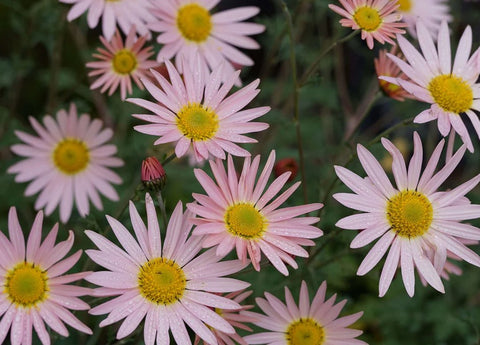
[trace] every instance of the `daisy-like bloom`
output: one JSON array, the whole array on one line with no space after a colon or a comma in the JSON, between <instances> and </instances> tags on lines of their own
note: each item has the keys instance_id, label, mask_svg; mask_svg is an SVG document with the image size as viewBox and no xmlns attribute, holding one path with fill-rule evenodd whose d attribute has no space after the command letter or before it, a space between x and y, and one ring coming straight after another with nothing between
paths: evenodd
<instances>
[{"instance_id":1,"label":"daisy-like bloom","mask_svg":"<svg viewBox=\"0 0 480 345\"><path fill-rule=\"evenodd\" d=\"M215 312L221 316L233 326L247 331L252 332L252 329L244 324L246 322L252 323L256 319L252 317L240 313L253 308L253 305L242 305L241 308L235 309L222 309L216 308ZM212 329L212 330L216 337L219 345L231 345L235 344L244 345L248 345L245 341L238 333L228 334L218 330ZM225 297L231 299L240 304L253 292L251 291L237 291L225 295ZM205 345L212 345L203 341L196 335L194 345L201 343Z\"/></svg>"},{"instance_id":2,"label":"daisy-like bloom","mask_svg":"<svg viewBox=\"0 0 480 345\"><path fill-rule=\"evenodd\" d=\"M243 170L238 178L232 157L228 155L228 173L221 160L209 161L216 183L202 170L198 169L194 170L195 175L207 194L203 195L194 193L193 197L198 203L191 203L186 206L200 218L192 220L197 227L193 230L193 235L207 235L203 242L204 247L217 246L217 255L224 256L235 248L239 259L246 263L248 253L254 268L259 271L262 252L278 271L285 275L289 275L285 262L295 268L299 267L292 256L308 257L308 252L300 246L314 246L313 238L317 238L323 235L322 231L312 225L320 220L316 217L307 217L297 218L297 216L320 209L323 205L319 203L315 203L278 209L293 193L299 187L300 181L294 184L272 201L286 183L291 173L286 172L274 180L270 186L265 190L275 162L275 151L272 151L257 182L255 182L261 156L256 156L252 162L249 156L244 161Z\"/></svg>"},{"instance_id":3,"label":"daisy-like bloom","mask_svg":"<svg viewBox=\"0 0 480 345\"><path fill-rule=\"evenodd\" d=\"M260 84L258 79L229 96L225 98L239 75L239 71L230 75L225 83L221 83L222 65L210 75L205 75L199 66L201 60L197 59L194 67L185 61L183 79L169 61L165 62L171 82L170 84L159 72L151 70L162 90L148 80L142 80L145 86L158 103L136 98L126 100L156 113L153 115L132 115L138 118L152 123L151 124L134 126L134 129L145 134L160 136L154 145L172 142L176 142L175 152L178 158L183 156L192 145L197 161L207 160L211 156L225 159L225 151L237 156L250 156L249 152L234 143L254 143L258 141L242 134L261 131L267 129L269 124L251 121L267 113L271 107L259 107L241 111L260 92L256 87Z\"/></svg>"},{"instance_id":4,"label":"daisy-like bloom","mask_svg":"<svg viewBox=\"0 0 480 345\"><path fill-rule=\"evenodd\" d=\"M389 250L380 278L379 295L384 297L398 267L400 264L403 281L408 294L413 297L415 284L414 269L433 287L443 293L444 289L439 274L444 268L448 251L473 265L480 266L480 257L461 242L465 240L480 240L480 229L468 224L461 224L462 220L479 218L480 206L463 203L459 204L459 200L466 199L464 195L476 186L480 180L480 174L450 191L436 191L457 166L466 151L464 144L443 167L434 175L444 144L443 138L435 149L422 174L423 150L419 135L414 132L414 152L407 169L403 156L400 152L389 140L382 138L382 144L393 157L392 169L397 188L394 188L379 163L371 153L360 144L357 148L358 157L368 176L364 179L343 167L335 166L336 174L354 193L339 193L334 195L335 199L347 207L364 212L346 217L336 222L338 227L351 230L362 230L351 243L352 248L362 247L378 239L359 267L357 274L363 275L370 271ZM433 251L433 260L428 259Z\"/></svg>"},{"instance_id":5,"label":"daisy-like bloom","mask_svg":"<svg viewBox=\"0 0 480 345\"><path fill-rule=\"evenodd\" d=\"M256 298L256 303L266 315L247 311L242 313L259 319L254 324L270 331L255 334L244 337L248 344L293 345L368 345L362 340L354 339L363 333L359 330L347 328L362 316L363 312L337 318L347 301L343 300L335 305L336 294L325 301L327 284L324 280L311 303L306 282L302 281L299 297L299 302L297 306L289 289L285 286L285 296L286 304L268 292L265 292L265 298Z\"/></svg>"},{"instance_id":6,"label":"daisy-like bloom","mask_svg":"<svg viewBox=\"0 0 480 345\"><path fill-rule=\"evenodd\" d=\"M63 259L72 247L74 240L73 230L69 232L68 239L55 245L58 228L57 222L42 243L41 239L42 235L43 211L38 212L33 224L26 243L17 215L15 207L11 207L8 216L8 229L10 240L0 231L0 284L1 288L0 297L0 343L3 343L10 329L11 345L32 345L32 328L34 328L42 344L50 345L50 337L45 325L66 338L69 334L65 324L85 333L92 334L91 330L73 315L69 310L87 310L90 306L77 297L91 294L91 289L67 284L83 279L92 272L83 272L63 275L75 265L81 255L81 250L67 258Z\"/></svg>"},{"instance_id":7,"label":"daisy-like bloom","mask_svg":"<svg viewBox=\"0 0 480 345\"><path fill-rule=\"evenodd\" d=\"M40 192L35 204L35 209L45 208L46 215L51 214L59 204L61 222L67 222L70 217L74 202L82 218L89 213L89 199L97 209L102 209L102 203L98 192L113 200L118 200L118 194L111 185L122 183L121 178L109 168L123 166L123 160L113 156L116 152L116 145L105 144L112 136L114 132L110 129L101 129L103 123L97 119L91 120L89 115L83 114L78 118L76 106L72 103L68 112L64 110L58 111L55 119L48 115L43 118L44 127L35 119L30 116L30 123L39 136L34 136L21 131L15 131L15 135L25 143L13 145L10 149L16 154L28 158L11 166L7 171L16 174L15 181L20 182L32 181L25 190L25 195L30 196Z\"/></svg>"},{"instance_id":8,"label":"daisy-like bloom","mask_svg":"<svg viewBox=\"0 0 480 345\"><path fill-rule=\"evenodd\" d=\"M393 45L396 43L391 38L395 38L395 34L403 34L406 32L402 28L408 25L400 21L403 16L397 12L399 6L397 2L392 0L339 0L343 8L329 3L329 8L345 18L340 20L341 25L345 27L350 27L354 30L361 30L361 39L366 40L368 48L373 49L374 43L375 39L382 44L389 43Z\"/></svg>"},{"instance_id":9,"label":"daisy-like bloom","mask_svg":"<svg viewBox=\"0 0 480 345\"><path fill-rule=\"evenodd\" d=\"M109 41L114 34L117 24L126 36L132 27L135 27L137 32L141 35L147 35L149 39L151 35L146 23L156 20L150 12L152 5L151 0L58 0L61 2L74 5L67 14L68 21L73 21L88 10L87 19L89 28L95 28L98 24L100 17L102 17L102 29L103 35Z\"/></svg>"},{"instance_id":10,"label":"daisy-like bloom","mask_svg":"<svg viewBox=\"0 0 480 345\"><path fill-rule=\"evenodd\" d=\"M189 237L192 225L189 220L193 215L188 212L183 214L181 201L177 204L167 228L165 240L162 244L158 220L152 198L146 193L147 226L141 219L134 205L130 202L130 218L137 239L117 220L107 215L107 219L122 248L114 244L102 236L92 231L85 232L100 250L86 250L92 260L108 270L93 273L84 279L100 286L94 293L99 296L118 296L90 310L91 315L110 314L99 325L103 327L124 319L117 333L117 339L124 338L136 329L145 317L144 340L146 345L169 344L169 329L177 344L192 344L185 325L186 323L197 335L210 344L217 345L217 340L211 328L227 333L236 333L232 325L210 308L229 309L241 308L237 302L215 294L242 290L251 284L223 276L236 273L246 265L237 260L219 262L220 258L211 250L199 254L202 248L198 237Z\"/></svg>"},{"instance_id":11,"label":"daisy-like bloom","mask_svg":"<svg viewBox=\"0 0 480 345\"><path fill-rule=\"evenodd\" d=\"M177 68L182 71L181 59L186 58L190 60L197 54L200 56L202 68L209 70L216 70L221 63L225 62L224 72L221 76L225 81L234 70L233 64L244 66L249 66L254 64L253 60L240 51L236 47L247 49L259 49L259 44L248 36L263 33L265 26L255 23L243 22L259 13L259 8L250 6L237 8L211 14L211 11L221 0L156 0L156 9L152 12L157 15L158 20L149 26L152 31L161 32L156 41L163 45L158 55L157 61L169 60L175 57Z\"/></svg>"},{"instance_id":12,"label":"daisy-like bloom","mask_svg":"<svg viewBox=\"0 0 480 345\"><path fill-rule=\"evenodd\" d=\"M480 111L480 84L476 83L480 72L478 49L469 59L472 45L472 31L470 27L466 28L460 40L452 69L449 30L446 22L442 23L438 37L438 48L435 47L432 37L423 23L420 20L417 24L417 34L422 54L402 36L397 37L399 45L408 63L392 55L388 55L400 68L410 80L406 80L399 77L380 77L389 82L400 86L420 100L431 104L430 108L416 116L414 122L421 123L437 120L438 129L443 136L447 135L452 127L455 132L459 134L469 151L473 152L473 146L467 129L459 114L466 113L473 125L479 137L480 135L480 122L473 110Z\"/></svg>"},{"instance_id":13,"label":"daisy-like bloom","mask_svg":"<svg viewBox=\"0 0 480 345\"><path fill-rule=\"evenodd\" d=\"M402 14L402 20L408 25L407 29L412 36L416 37L415 27L418 20L423 21L429 31L432 35L436 36L439 30L442 21L451 21L450 8L448 4L448 0L398 0L399 5L398 12Z\"/></svg>"},{"instance_id":14,"label":"daisy-like bloom","mask_svg":"<svg viewBox=\"0 0 480 345\"><path fill-rule=\"evenodd\" d=\"M120 85L121 99L125 99L126 95L132 93L132 84L131 79L133 79L139 88L143 90L143 86L140 81L140 78L148 78L148 70L159 65L156 61L148 60L153 54L153 46L143 47L148 37L144 36L137 39L135 32L135 27L131 27L124 44L118 29L110 42L100 35L100 38L105 48L97 48L99 53L92 56L102 61L87 62L86 66L95 70L89 72L89 76L99 76L91 86L91 89L96 89L102 87L100 92L107 92L111 96Z\"/></svg>"}]
</instances>

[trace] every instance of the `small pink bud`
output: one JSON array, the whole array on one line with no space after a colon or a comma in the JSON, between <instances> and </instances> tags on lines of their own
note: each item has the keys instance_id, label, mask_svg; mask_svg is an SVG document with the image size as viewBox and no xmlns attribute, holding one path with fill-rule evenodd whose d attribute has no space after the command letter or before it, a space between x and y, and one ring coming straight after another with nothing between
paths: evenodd
<instances>
[{"instance_id":1,"label":"small pink bud","mask_svg":"<svg viewBox=\"0 0 480 345\"><path fill-rule=\"evenodd\" d=\"M278 161L277 162L274 166L274 173L276 177L277 177L281 175L286 172L290 171L292 173L289 178L288 181L292 181L295 177L297 174L298 169L298 165L295 159L293 158L285 158Z\"/></svg>"},{"instance_id":2,"label":"small pink bud","mask_svg":"<svg viewBox=\"0 0 480 345\"><path fill-rule=\"evenodd\" d=\"M164 169L158 160L154 157L149 157L142 161L141 179L146 188L153 190L158 190L162 189L166 181L166 174Z\"/></svg>"}]
</instances>

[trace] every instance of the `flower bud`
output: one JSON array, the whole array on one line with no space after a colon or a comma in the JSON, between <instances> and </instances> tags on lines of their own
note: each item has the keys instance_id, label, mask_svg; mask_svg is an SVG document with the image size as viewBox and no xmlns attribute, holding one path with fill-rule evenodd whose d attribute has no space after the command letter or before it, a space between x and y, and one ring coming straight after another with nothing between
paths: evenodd
<instances>
[{"instance_id":1,"label":"flower bud","mask_svg":"<svg viewBox=\"0 0 480 345\"><path fill-rule=\"evenodd\" d=\"M293 158L285 158L278 161L277 162L274 166L274 173L277 178L279 176L286 172L290 171L292 173L287 181L292 181L296 176L298 169L298 165L295 159Z\"/></svg>"},{"instance_id":2,"label":"flower bud","mask_svg":"<svg viewBox=\"0 0 480 345\"><path fill-rule=\"evenodd\" d=\"M150 190L157 191L161 190L165 184L166 180L166 174L164 169L158 160L154 157L149 157L142 161L141 179L143 183L146 188Z\"/></svg>"}]
</instances>

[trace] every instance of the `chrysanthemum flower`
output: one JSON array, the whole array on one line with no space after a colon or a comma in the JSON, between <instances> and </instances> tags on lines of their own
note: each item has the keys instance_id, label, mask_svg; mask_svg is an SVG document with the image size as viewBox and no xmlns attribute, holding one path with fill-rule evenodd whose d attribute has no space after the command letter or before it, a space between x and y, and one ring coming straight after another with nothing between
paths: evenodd
<instances>
[{"instance_id":1,"label":"chrysanthemum flower","mask_svg":"<svg viewBox=\"0 0 480 345\"><path fill-rule=\"evenodd\" d=\"M361 30L361 39L366 40L368 48L373 49L375 39L382 44L386 42L394 45L395 43L391 38L395 38L395 34L403 34L406 32L402 28L407 25L401 21L402 15L395 11L400 7L396 1L374 0L339 0L343 8L329 3L329 8L344 17L340 22L344 27L350 27L354 30Z\"/></svg>"},{"instance_id":2,"label":"chrysanthemum flower","mask_svg":"<svg viewBox=\"0 0 480 345\"><path fill-rule=\"evenodd\" d=\"M216 70L221 63L225 62L224 73L219 76L225 80L235 71L232 64L244 66L253 65L254 61L240 51L236 47L247 49L259 49L259 44L248 36L258 34L264 31L264 26L256 23L243 22L259 13L259 8L251 6L237 8L211 14L211 10L218 4L219 0L212 1L208 0L164 0L156 2L156 9L152 12L157 15L158 20L150 25L151 30L162 33L156 39L163 46L158 55L157 61L169 60L175 57L177 68L182 72L181 58L192 59L197 53L200 57L202 68L209 70Z\"/></svg>"},{"instance_id":3,"label":"chrysanthemum flower","mask_svg":"<svg viewBox=\"0 0 480 345\"><path fill-rule=\"evenodd\" d=\"M23 233L19 223L15 207L11 207L8 216L8 228L10 240L0 231L0 284L1 288L0 297L0 343L3 343L10 329L11 344L32 345L32 328L34 328L43 345L50 345L50 336L45 326L65 337L69 335L66 324L84 333L92 334L91 330L73 315L69 310L87 310L90 306L77 297L91 294L91 289L67 284L83 279L92 272L83 272L63 275L75 265L81 255L82 251L78 251L70 257L63 259L70 250L74 241L73 231L69 232L68 239L55 245L58 228L58 223L54 226L42 243L41 239L42 235L43 211L38 212L31 229L26 246Z\"/></svg>"},{"instance_id":4,"label":"chrysanthemum flower","mask_svg":"<svg viewBox=\"0 0 480 345\"><path fill-rule=\"evenodd\" d=\"M172 142L176 142L175 152L178 158L183 156L192 145L197 161L206 160L211 156L225 159L225 151L237 156L250 156L249 152L233 143L254 143L258 141L242 134L261 131L267 129L269 124L251 121L267 113L271 107L259 107L241 111L260 92L257 88L259 83L258 79L226 98L227 94L238 76L239 71L231 75L225 83L221 84L222 67L217 68L211 75L204 75L198 67L192 71L192 66L185 62L183 80L171 62L165 61L169 74L171 84L160 74L155 71L151 70L162 90L148 80L142 80L146 88L159 103L155 103L141 99L128 99L128 101L152 111L156 115L132 115L138 118L152 123L151 124L135 126L134 129L145 134L160 136L154 145ZM196 58L196 67L200 65Z\"/></svg>"},{"instance_id":5,"label":"chrysanthemum flower","mask_svg":"<svg viewBox=\"0 0 480 345\"><path fill-rule=\"evenodd\" d=\"M215 312L221 316L233 326L247 331L252 332L252 329L243 323L247 322L251 323L255 321L253 317L241 314L241 312L253 308L253 305L242 305L241 308L233 309L222 309L216 308ZM212 330L216 337L219 345L231 345L235 344L244 345L248 345L245 341L238 333L228 334L218 330L212 329ZM225 297L231 299L240 304L253 292L251 291L237 291L225 295ZM212 345L204 341L201 341L197 335L194 343L195 345L202 343L205 345Z\"/></svg>"},{"instance_id":6,"label":"chrysanthemum flower","mask_svg":"<svg viewBox=\"0 0 480 345\"><path fill-rule=\"evenodd\" d=\"M421 175L423 151L419 135L414 132L414 152L407 169L406 164L400 152L389 140L382 138L382 144L393 157L392 169L397 188L394 188L379 163L371 153L360 144L357 148L358 157L368 176L364 179L343 167L335 166L336 174L354 193L336 193L334 198L347 207L365 212L343 218L335 224L340 228L362 230L351 243L351 248L359 248L379 239L362 262L357 272L358 275L363 275L370 271L389 250L380 278L379 289L380 297L386 293L400 263L403 281L408 294L413 297L415 280L414 270L415 266L420 274L432 287L443 293L444 288L438 273L444 268L448 251L476 266L480 266L480 257L462 243L462 239L480 240L480 229L468 224L461 224L462 220L478 218L480 214L480 205L458 204L459 200L480 182L480 174L450 191L441 192L436 191L457 166L466 151L465 144L460 148L444 167L434 174L444 145L444 139L438 144ZM428 259L430 250L435 250L433 261Z\"/></svg>"},{"instance_id":7,"label":"chrysanthemum flower","mask_svg":"<svg viewBox=\"0 0 480 345\"><path fill-rule=\"evenodd\" d=\"M362 316L363 312L337 318L347 301L343 300L335 305L336 294L326 301L326 281L322 283L311 303L306 282L302 280L298 306L295 302L289 289L285 286L285 296L286 304L266 291L265 298L256 298L257 304L266 315L250 312L243 312L244 314L258 319L254 324L270 331L244 337L248 344L303 345L368 345L362 340L354 339L363 333L359 330L347 328Z\"/></svg>"},{"instance_id":8,"label":"chrysanthemum flower","mask_svg":"<svg viewBox=\"0 0 480 345\"><path fill-rule=\"evenodd\" d=\"M452 17L450 15L450 8L448 4L448 0L398 0L399 5L398 12L402 14L402 21L408 24L407 29L412 36L416 37L415 27L418 20L422 21L432 35L436 36L439 30L442 21L451 21Z\"/></svg>"},{"instance_id":9,"label":"chrysanthemum flower","mask_svg":"<svg viewBox=\"0 0 480 345\"><path fill-rule=\"evenodd\" d=\"M100 92L107 92L111 96L120 85L121 99L125 99L126 95L132 93L132 84L131 79L133 79L139 88L143 90L143 86L140 81L140 78L148 78L149 69L160 65L155 61L147 59L153 55L153 46L142 48L146 41L147 37L143 36L137 39L135 32L135 28L132 26L124 44L118 29L110 42L100 35L100 39L106 49L102 48L97 49L99 53L92 56L102 61L87 62L86 66L95 70L89 72L89 76L99 76L91 86L91 89L102 87Z\"/></svg>"},{"instance_id":10,"label":"chrysanthemum flower","mask_svg":"<svg viewBox=\"0 0 480 345\"><path fill-rule=\"evenodd\" d=\"M272 182L270 186L265 191L266 186L274 165L276 151L272 151L262 172L257 182L255 182L261 156L256 156L252 162L249 156L244 161L243 169L238 179L231 155L228 159L228 173L221 160L209 161L216 183L202 170L194 169L195 176L208 195L204 195L193 193L193 197L198 203L191 203L186 206L200 217L192 221L198 226L193 230L193 235L207 235L203 242L204 247L217 246L217 255L224 256L235 248L239 259L246 263L248 253L254 267L258 272L260 268L261 253L263 252L276 269L285 275L289 274L284 262L295 268L299 268L292 256L308 257L308 252L301 247L315 245L311 239L321 237L323 232L319 229L311 225L319 221L318 217L309 217L297 218L297 216L320 209L324 205L316 203L278 209L293 193L299 187L300 181L294 184L272 201L286 183L291 173L286 172Z\"/></svg>"},{"instance_id":11,"label":"chrysanthemum flower","mask_svg":"<svg viewBox=\"0 0 480 345\"><path fill-rule=\"evenodd\" d=\"M226 333L235 333L233 326L210 308L231 309L241 308L237 302L215 294L242 290L251 284L223 276L236 273L246 265L237 260L219 262L219 258L212 249L199 255L201 248L199 237L189 237L192 226L188 219L193 216L188 212L183 214L181 201L178 203L172 215L166 231L166 237L162 244L157 216L152 198L146 193L145 201L148 221L146 226L131 201L130 204L130 218L137 239L116 219L107 216L107 220L123 249L93 231L86 231L87 235L100 250L86 250L92 260L108 270L93 273L84 279L100 286L95 294L101 296L118 296L90 310L91 315L110 314L99 324L102 328L125 318L117 333L117 339L124 338L136 329L145 317L144 340L146 345L153 345L156 341L157 345L169 344L169 329L177 344L192 344L185 325L186 323L196 334L210 344L217 344L216 338L210 327Z\"/></svg>"},{"instance_id":12,"label":"chrysanthemum flower","mask_svg":"<svg viewBox=\"0 0 480 345\"><path fill-rule=\"evenodd\" d=\"M467 129L459 114L466 113L473 125L479 137L480 135L480 122L473 110L480 111L480 84L476 83L480 73L479 56L478 51L469 58L472 45L472 31L470 27L466 28L460 40L452 69L449 31L447 23L443 22L439 32L437 49L430 34L424 24L420 20L417 24L417 35L423 55L410 43L402 36L397 37L399 45L408 63L392 55L388 55L400 68L410 80L405 80L401 78L382 77L382 79L400 86L420 100L431 104L430 108L416 116L414 122L423 123L436 120L440 133L445 137L450 131L451 127L459 134L469 151L473 152L473 146Z\"/></svg>"},{"instance_id":13,"label":"chrysanthemum flower","mask_svg":"<svg viewBox=\"0 0 480 345\"><path fill-rule=\"evenodd\" d=\"M87 20L89 28L95 28L98 24L100 17L102 17L102 27L103 35L109 41L114 34L117 24L126 36L130 30L134 26L140 35L146 35L150 37L150 31L145 24L156 19L150 12L152 5L151 0L58 0L61 2L74 5L67 14L68 21L73 21L88 10Z\"/></svg>"},{"instance_id":14,"label":"chrysanthemum flower","mask_svg":"<svg viewBox=\"0 0 480 345\"><path fill-rule=\"evenodd\" d=\"M113 156L116 152L116 146L105 143L112 137L113 132L110 128L101 130L102 122L97 119L92 121L89 115L83 114L78 118L76 106L72 103L68 113L64 110L58 111L55 119L48 115L43 118L44 127L34 118L30 117L31 124L40 137L33 136L21 131L15 131L16 135L25 143L13 145L10 149L16 154L28 158L11 166L7 171L16 174L15 181L20 182L31 181L24 194L28 196L41 192L35 203L35 209L45 208L46 215L50 215L59 204L61 222L67 222L70 217L74 201L79 213L83 217L89 213L89 199L97 209L102 209L102 203L98 192L113 200L118 200L118 195L110 183L121 184L121 178L109 168L123 166L123 160Z\"/></svg>"}]
</instances>

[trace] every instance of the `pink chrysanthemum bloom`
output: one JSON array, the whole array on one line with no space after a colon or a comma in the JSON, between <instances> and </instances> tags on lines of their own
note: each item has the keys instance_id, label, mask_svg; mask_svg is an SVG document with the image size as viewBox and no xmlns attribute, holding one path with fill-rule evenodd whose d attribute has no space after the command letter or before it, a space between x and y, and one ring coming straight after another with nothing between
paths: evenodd
<instances>
[{"instance_id":1,"label":"pink chrysanthemum bloom","mask_svg":"<svg viewBox=\"0 0 480 345\"><path fill-rule=\"evenodd\" d=\"M145 199L148 224L145 225L132 202L130 202L130 218L137 239L116 219L107 216L107 220L123 249L93 231L86 231L87 236L95 243L99 250L86 250L86 254L94 261L108 270L95 272L84 279L100 286L94 293L99 296L119 296L90 310L91 315L110 314L99 324L102 327L125 319L118 330L117 339L126 337L137 328L141 321L145 318L144 339L146 345L153 345L156 341L157 345L169 344L169 329L177 344L187 345L191 343L185 324L189 326L196 334L210 344L217 345L216 337L210 328L233 334L235 331L231 324L210 308L231 309L241 308L237 302L215 294L242 290L251 284L223 276L238 272L246 265L237 260L219 262L219 258L212 249L199 255L202 248L198 237L189 237L192 225L189 220L193 215L188 212L183 214L181 201L177 204L166 230L166 237L162 244L158 221L152 198L147 193Z\"/></svg>"},{"instance_id":2,"label":"pink chrysanthemum bloom","mask_svg":"<svg viewBox=\"0 0 480 345\"><path fill-rule=\"evenodd\" d=\"M253 60L240 51L236 47L248 49L259 49L259 44L248 36L258 34L264 31L265 27L259 24L244 22L243 21L254 16L259 12L259 8L250 6L231 9L213 14L210 12L221 0L157 0L156 9L152 12L157 15L158 20L150 25L152 31L161 32L156 41L163 45L157 56L157 61L169 60L175 57L177 67L181 72L183 67L181 62L182 58L192 59L198 54L201 61L201 68L213 71L217 69L220 64L224 63L224 74L220 74L220 78L227 80L234 71L234 64L242 66L249 66L254 64ZM238 75L235 81L239 83Z\"/></svg>"},{"instance_id":3,"label":"pink chrysanthemum bloom","mask_svg":"<svg viewBox=\"0 0 480 345\"><path fill-rule=\"evenodd\" d=\"M113 136L113 132L110 128L101 130L102 122L97 119L91 120L89 115L83 113L79 118L75 106L72 102L68 113L63 109L57 112L56 120L48 115L43 118L44 127L32 116L29 121L40 137L33 136L21 131L15 131L16 135L25 143L13 145L10 149L16 154L28 158L11 166L7 171L16 174L15 181L20 182L31 181L24 194L28 196L41 192L35 203L35 209L45 208L46 215L51 214L59 204L61 222L67 222L70 217L74 201L79 213L83 217L89 213L89 199L97 209L102 209L102 203L99 196L99 192L112 200L118 200L118 194L110 184L118 184L122 182L121 178L109 168L123 166L123 160L113 156L116 152L116 146L109 144L104 144Z\"/></svg>"},{"instance_id":4,"label":"pink chrysanthemum bloom","mask_svg":"<svg viewBox=\"0 0 480 345\"><path fill-rule=\"evenodd\" d=\"M135 27L137 32L141 35L151 36L150 31L145 24L156 19L150 12L152 5L151 0L58 0L61 2L74 5L67 14L68 21L73 21L88 10L87 20L89 28L95 28L98 24L100 17L102 17L102 27L103 35L108 41L113 37L117 24L126 36L132 27Z\"/></svg>"},{"instance_id":5,"label":"pink chrysanthemum bloom","mask_svg":"<svg viewBox=\"0 0 480 345\"><path fill-rule=\"evenodd\" d=\"M361 39L366 40L368 48L373 49L374 43L374 39L382 44L389 43L393 45L396 43L391 38L395 38L395 34L403 34L406 32L402 28L408 25L400 21L403 16L396 11L399 6L397 2L393 0L339 0L343 8L329 3L329 8L344 17L340 22L344 27L350 27L354 30L361 30Z\"/></svg>"},{"instance_id":6,"label":"pink chrysanthemum bloom","mask_svg":"<svg viewBox=\"0 0 480 345\"><path fill-rule=\"evenodd\" d=\"M260 84L258 79L226 98L227 94L238 76L239 71L229 76L228 80L222 85L221 81L222 67L217 68L211 75L204 75L199 68L195 68L195 74L188 63L184 63L183 81L176 68L169 62L165 61L169 74L171 84L160 74L155 71L151 70L162 90L148 80L142 80L148 90L158 103L135 98L126 100L156 113L153 115L132 115L138 118L152 123L151 124L134 126L134 129L145 134L160 136L154 145L172 142L176 142L175 152L178 158L183 156L192 145L197 161L207 160L211 156L225 159L225 151L237 156L250 156L250 152L233 143L254 143L258 141L242 134L262 131L269 127L267 123L255 122L251 121L267 113L271 107L259 107L241 111L260 91L256 87ZM198 58L196 66L200 65Z\"/></svg>"},{"instance_id":7,"label":"pink chrysanthemum bloom","mask_svg":"<svg viewBox=\"0 0 480 345\"><path fill-rule=\"evenodd\" d=\"M1 288L0 297L0 343L3 343L10 329L11 344L18 345L32 345L32 328L34 328L42 344L50 345L50 336L45 324L52 330L61 335L67 337L69 333L64 323L84 333L92 334L91 330L73 315L69 310L88 310L90 306L77 297L91 294L91 289L67 284L83 279L92 272L83 272L63 275L75 265L81 255L82 251L78 251L70 257L63 259L72 247L74 240L73 230L69 232L68 239L55 245L58 228L58 223L54 226L42 243L41 239L42 235L43 211L38 212L31 229L26 246L23 233L19 223L15 207L11 207L8 216L8 228L10 240L0 231L0 284Z\"/></svg>"},{"instance_id":8,"label":"pink chrysanthemum bloom","mask_svg":"<svg viewBox=\"0 0 480 345\"><path fill-rule=\"evenodd\" d=\"M378 239L359 267L357 274L363 275L370 271L389 250L380 278L379 295L384 296L400 263L403 281L408 294L413 297L415 283L414 270L415 266L420 274L432 287L443 293L444 289L439 274L444 268L448 251L476 266L480 266L480 257L461 243L462 239L480 240L480 229L467 224L461 224L462 220L478 218L480 214L480 205L458 204L458 200L476 186L480 180L480 174L452 190L443 192L436 191L457 166L466 151L465 144L460 148L444 167L434 174L444 145L444 139L436 147L422 174L423 150L419 135L414 132L414 152L407 169L403 156L400 152L389 140L382 138L382 144L393 157L392 169L397 188L394 188L379 163L371 153L360 144L357 148L358 157L368 176L363 178L340 166L335 167L337 175L354 193L337 193L333 197L345 206L364 212L346 217L336 222L338 227L351 230L362 230L351 243L351 248L362 247ZM434 261L428 259L428 252L435 250Z\"/></svg>"},{"instance_id":9,"label":"pink chrysanthemum bloom","mask_svg":"<svg viewBox=\"0 0 480 345\"><path fill-rule=\"evenodd\" d=\"M252 329L243 323L247 322L251 323L255 321L253 317L241 314L242 311L248 310L253 308L253 305L242 305L241 308L233 309L222 309L216 308L215 312L221 316L233 326L247 331L252 332ZM212 329L212 330L216 337L219 345L231 345L235 344L244 345L248 345L245 341L238 333L228 334L218 330ZM253 292L251 291L237 291L225 295L226 298L231 299L240 304ZM201 343L204 345L212 345L202 340L197 335L195 339L194 345Z\"/></svg>"},{"instance_id":10,"label":"pink chrysanthemum bloom","mask_svg":"<svg viewBox=\"0 0 480 345\"><path fill-rule=\"evenodd\" d=\"M343 300L335 305L336 294L326 301L326 281L322 283L311 303L306 282L302 280L298 306L295 302L289 289L285 286L285 296L286 304L268 292L264 292L266 298L256 298L257 304L266 315L250 312L243 312L243 314L259 319L254 324L270 331L251 335L244 337L248 344L302 345L306 344L325 345L368 345L363 341L355 339L364 332L355 329L347 328L362 316L363 312L337 318L347 301Z\"/></svg>"},{"instance_id":11,"label":"pink chrysanthemum bloom","mask_svg":"<svg viewBox=\"0 0 480 345\"><path fill-rule=\"evenodd\" d=\"M423 123L436 120L440 133L445 137L450 131L451 127L459 134L469 151L473 152L473 146L467 129L459 114L466 113L473 125L479 137L480 135L480 121L473 110L480 111L480 84L476 83L480 72L479 58L480 58L479 50L469 59L472 45L472 31L470 27L466 28L460 40L452 69L449 30L446 22L442 23L438 38L438 49L436 48L432 38L424 24L420 20L417 24L417 35L423 55L410 43L402 36L397 37L399 45L408 63L392 55L388 55L400 68L410 80L405 80L401 78L387 77L381 77L386 81L400 86L420 100L431 104L430 109L425 110L415 117L414 122Z\"/></svg>"},{"instance_id":12,"label":"pink chrysanthemum bloom","mask_svg":"<svg viewBox=\"0 0 480 345\"><path fill-rule=\"evenodd\" d=\"M232 158L228 155L228 173L221 160L209 161L211 169L216 179L216 183L202 170L198 169L194 170L195 175L207 194L203 195L194 193L193 197L198 203L191 203L186 206L199 217L192 220L197 227L193 230L193 235L207 235L203 242L204 247L217 246L216 251L218 256L224 256L235 248L239 259L246 263L248 253L254 268L259 271L262 252L278 271L285 275L289 275L285 262L295 268L299 267L292 256L308 257L308 252L300 246L314 246L313 238L317 238L323 235L322 231L312 225L320 220L316 217L309 217L297 218L297 216L320 209L324 205L316 203L278 209L293 193L299 187L300 181L294 184L272 201L286 183L291 173L286 172L272 182L270 186L265 190L274 165L276 151L272 151L262 172L257 182L255 182L261 156L256 156L252 162L249 156L244 161L243 169L238 179Z\"/></svg>"},{"instance_id":13,"label":"pink chrysanthemum bloom","mask_svg":"<svg viewBox=\"0 0 480 345\"><path fill-rule=\"evenodd\" d=\"M153 54L153 46L142 48L146 41L147 37L143 36L137 39L134 26L129 31L124 44L118 29L111 41L107 41L104 37L100 36L100 39L106 49L102 48L97 49L99 53L92 56L102 61L87 62L86 67L95 69L87 74L90 76L99 76L93 83L90 88L95 89L102 87L100 92L105 93L108 89L108 94L111 96L120 85L121 99L125 99L126 95L132 93L132 84L131 80L132 78L139 88L143 90L143 86L140 81L140 77L148 79L149 69L160 65L156 61L148 60Z\"/></svg>"},{"instance_id":14,"label":"pink chrysanthemum bloom","mask_svg":"<svg viewBox=\"0 0 480 345\"><path fill-rule=\"evenodd\" d=\"M416 37L415 27L418 20L421 20L426 26L429 31L433 36L437 36L442 21L451 21L450 8L448 4L448 0L398 0L399 7L397 11L402 15L402 20L408 25L407 29L412 36Z\"/></svg>"}]
</instances>

